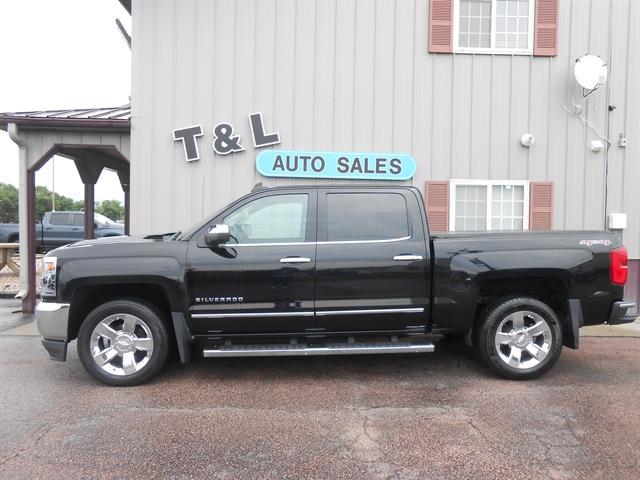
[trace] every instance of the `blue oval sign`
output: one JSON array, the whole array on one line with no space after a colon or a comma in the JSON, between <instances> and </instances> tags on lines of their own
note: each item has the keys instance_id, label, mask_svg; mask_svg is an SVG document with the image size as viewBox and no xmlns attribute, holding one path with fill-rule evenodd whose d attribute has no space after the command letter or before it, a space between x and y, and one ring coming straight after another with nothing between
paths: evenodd
<instances>
[{"instance_id":1,"label":"blue oval sign","mask_svg":"<svg viewBox=\"0 0 640 480\"><path fill-rule=\"evenodd\" d=\"M260 153L256 160L256 167L259 173L268 177L315 178L377 180L407 180L412 178L415 173L416 167L413 157L407 154L385 153L362 153L295 151L267 150Z\"/></svg>"}]
</instances>

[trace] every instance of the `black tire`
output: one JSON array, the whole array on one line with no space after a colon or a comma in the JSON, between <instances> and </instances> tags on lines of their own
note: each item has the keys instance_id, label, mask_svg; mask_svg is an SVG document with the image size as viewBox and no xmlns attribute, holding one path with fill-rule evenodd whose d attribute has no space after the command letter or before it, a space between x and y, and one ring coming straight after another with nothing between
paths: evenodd
<instances>
[{"instance_id":1,"label":"black tire","mask_svg":"<svg viewBox=\"0 0 640 480\"><path fill-rule=\"evenodd\" d=\"M532 379L542 375L552 368L559 358L563 344L561 324L556 314L547 304L529 297L503 298L485 309L479 316L474 333L474 345L479 356L488 367L503 377L516 380ZM517 329L513 320L519 317L521 312L525 328ZM540 360L530 353L527 348L540 356L548 349L545 356ZM544 328L544 333L533 334ZM539 320L546 322L548 330ZM534 325L540 325L536 330L532 329ZM507 336L512 339L506 341ZM497 347L501 341L505 342ZM516 353L520 350L520 356Z\"/></svg>"},{"instance_id":2,"label":"black tire","mask_svg":"<svg viewBox=\"0 0 640 480\"><path fill-rule=\"evenodd\" d=\"M116 386L130 386L142 384L158 374L166 362L169 349L169 335L161 314L148 304L138 301L121 299L108 302L97 307L86 317L79 330L77 347L80 360L85 369L92 377L105 384ZM152 350L146 363L136 373L118 375L107 372L96 363L92 354L91 342L94 330L103 320L115 315L129 315L142 321L149 331L153 345ZM149 335L143 332L145 338ZM136 325L135 329L142 328ZM135 350L136 355L140 352Z\"/></svg>"}]
</instances>

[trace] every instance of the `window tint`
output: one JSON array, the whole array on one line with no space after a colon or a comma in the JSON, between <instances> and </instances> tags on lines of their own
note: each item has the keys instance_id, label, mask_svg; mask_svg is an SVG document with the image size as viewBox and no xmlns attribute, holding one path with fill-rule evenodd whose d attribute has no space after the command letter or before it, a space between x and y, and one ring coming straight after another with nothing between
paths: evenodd
<instances>
[{"instance_id":1,"label":"window tint","mask_svg":"<svg viewBox=\"0 0 640 480\"><path fill-rule=\"evenodd\" d=\"M230 243L264 243L287 242L305 242L308 196L304 194L292 194L263 197L246 204L224 218L223 222L229 226L232 237Z\"/></svg>"},{"instance_id":2,"label":"window tint","mask_svg":"<svg viewBox=\"0 0 640 480\"><path fill-rule=\"evenodd\" d=\"M70 215L67 213L52 213L49 218L49 223L53 225L70 225L72 220L71 218L70 220Z\"/></svg>"},{"instance_id":3,"label":"window tint","mask_svg":"<svg viewBox=\"0 0 640 480\"><path fill-rule=\"evenodd\" d=\"M74 225L77 226L84 226L84 215L82 214L74 214L74 218L75 220Z\"/></svg>"},{"instance_id":4,"label":"window tint","mask_svg":"<svg viewBox=\"0 0 640 480\"><path fill-rule=\"evenodd\" d=\"M327 194L327 225L328 241L344 241L377 240L400 238L409 236L407 208L404 196L400 194L386 193L331 194Z\"/></svg>"}]
</instances>

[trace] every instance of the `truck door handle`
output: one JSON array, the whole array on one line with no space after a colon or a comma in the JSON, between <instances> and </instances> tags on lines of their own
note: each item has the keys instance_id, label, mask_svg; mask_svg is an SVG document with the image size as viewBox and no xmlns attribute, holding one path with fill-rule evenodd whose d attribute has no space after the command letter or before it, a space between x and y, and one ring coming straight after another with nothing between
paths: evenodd
<instances>
[{"instance_id":1,"label":"truck door handle","mask_svg":"<svg viewBox=\"0 0 640 480\"><path fill-rule=\"evenodd\" d=\"M281 259L280 258L280 263L287 264L292 264L307 263L311 262L311 259L306 257L286 257Z\"/></svg>"},{"instance_id":2,"label":"truck door handle","mask_svg":"<svg viewBox=\"0 0 640 480\"><path fill-rule=\"evenodd\" d=\"M393 257L394 262L395 261L418 261L423 260L423 256L417 255L405 254L401 254L403 255L398 255Z\"/></svg>"},{"instance_id":3,"label":"truck door handle","mask_svg":"<svg viewBox=\"0 0 640 480\"><path fill-rule=\"evenodd\" d=\"M75 231L79 231L79 228L74 228L71 230Z\"/></svg>"}]
</instances>

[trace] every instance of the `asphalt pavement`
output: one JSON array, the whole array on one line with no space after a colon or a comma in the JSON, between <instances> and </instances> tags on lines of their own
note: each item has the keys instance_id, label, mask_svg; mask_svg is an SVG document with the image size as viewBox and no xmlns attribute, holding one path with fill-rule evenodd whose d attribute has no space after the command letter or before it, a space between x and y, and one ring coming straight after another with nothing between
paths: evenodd
<instances>
[{"instance_id":1,"label":"asphalt pavement","mask_svg":"<svg viewBox=\"0 0 640 480\"><path fill-rule=\"evenodd\" d=\"M556 367L541 379L524 382L500 380L479 364L472 351L460 342L441 341L433 354L290 358L200 359L186 366L171 363L155 381L138 387L123 388L105 387L88 376L80 366L74 342L67 363L49 361L27 317L14 314L5 300L0 307L0 403L0 478L67 478L348 479L574 479L640 479L640 338L582 337L580 351L565 349Z\"/></svg>"}]
</instances>

